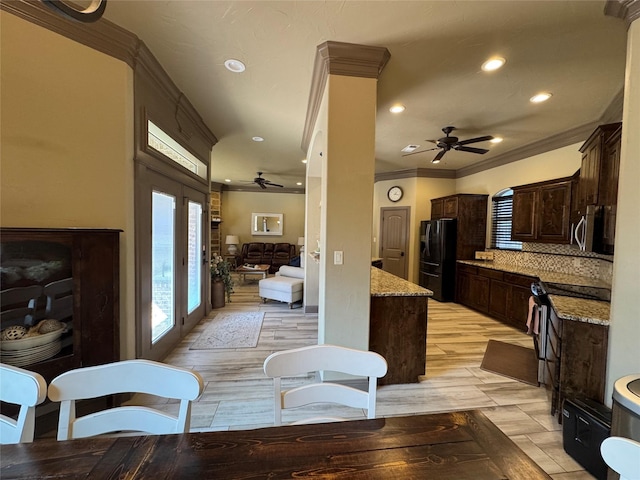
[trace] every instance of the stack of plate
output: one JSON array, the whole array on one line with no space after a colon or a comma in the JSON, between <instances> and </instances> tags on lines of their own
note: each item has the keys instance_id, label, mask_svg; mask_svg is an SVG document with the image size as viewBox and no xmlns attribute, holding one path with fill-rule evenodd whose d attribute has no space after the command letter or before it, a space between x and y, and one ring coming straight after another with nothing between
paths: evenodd
<instances>
[{"instance_id":1,"label":"stack of plate","mask_svg":"<svg viewBox=\"0 0 640 480\"><path fill-rule=\"evenodd\" d=\"M0 361L14 366L22 367L45 360L54 356L60 352L61 348L61 342L60 338L65 329L64 327L58 330L44 334L23 338L16 340L8 340L0 342Z\"/></svg>"}]
</instances>

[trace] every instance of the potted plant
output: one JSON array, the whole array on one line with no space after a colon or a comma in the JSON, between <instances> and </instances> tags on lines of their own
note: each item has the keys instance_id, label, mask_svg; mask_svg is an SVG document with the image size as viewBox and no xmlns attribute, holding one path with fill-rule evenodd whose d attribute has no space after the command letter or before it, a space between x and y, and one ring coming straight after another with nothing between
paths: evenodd
<instances>
[{"instance_id":1,"label":"potted plant","mask_svg":"<svg viewBox=\"0 0 640 480\"><path fill-rule=\"evenodd\" d=\"M214 255L211 260L211 265L210 269L211 273L211 291L213 308L219 308L224 306L225 298L225 293L227 302L231 302L231 295L234 291L233 288L234 284L231 275L231 264L218 255Z\"/></svg>"}]
</instances>

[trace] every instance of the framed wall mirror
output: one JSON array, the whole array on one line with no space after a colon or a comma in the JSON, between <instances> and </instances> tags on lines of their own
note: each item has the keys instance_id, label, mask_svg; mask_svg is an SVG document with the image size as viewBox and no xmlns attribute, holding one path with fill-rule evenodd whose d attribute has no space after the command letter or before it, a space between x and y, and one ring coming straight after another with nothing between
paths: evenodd
<instances>
[{"instance_id":1,"label":"framed wall mirror","mask_svg":"<svg viewBox=\"0 0 640 480\"><path fill-rule=\"evenodd\" d=\"M283 215L274 213L252 213L251 226L251 231L252 235L283 235Z\"/></svg>"}]
</instances>

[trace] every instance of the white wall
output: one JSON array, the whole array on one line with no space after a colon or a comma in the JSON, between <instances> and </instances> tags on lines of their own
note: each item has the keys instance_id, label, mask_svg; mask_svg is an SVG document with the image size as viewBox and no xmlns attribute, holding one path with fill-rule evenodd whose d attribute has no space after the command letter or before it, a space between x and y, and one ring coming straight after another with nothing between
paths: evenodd
<instances>
[{"instance_id":1,"label":"white wall","mask_svg":"<svg viewBox=\"0 0 640 480\"><path fill-rule=\"evenodd\" d=\"M640 256L640 137L640 65L640 21L636 20L629 28L627 54L620 173L613 273L610 334L608 356L607 388L605 394L606 401L610 406L613 386L617 379L630 374L640 374L640 357L638 353L640 342Z\"/></svg>"}]
</instances>

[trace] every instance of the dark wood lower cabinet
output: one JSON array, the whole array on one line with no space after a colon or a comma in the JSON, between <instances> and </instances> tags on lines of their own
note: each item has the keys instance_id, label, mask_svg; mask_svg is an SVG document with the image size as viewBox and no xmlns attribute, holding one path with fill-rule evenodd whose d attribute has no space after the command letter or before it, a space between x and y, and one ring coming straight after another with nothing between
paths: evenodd
<instances>
[{"instance_id":1,"label":"dark wood lower cabinet","mask_svg":"<svg viewBox=\"0 0 640 480\"><path fill-rule=\"evenodd\" d=\"M505 272L498 270L463 264L458 264L457 302L464 305L487 314L503 322L524 331L528 314L529 300L531 293L530 286L537 278Z\"/></svg>"},{"instance_id":2,"label":"dark wood lower cabinet","mask_svg":"<svg viewBox=\"0 0 640 480\"><path fill-rule=\"evenodd\" d=\"M388 362L388 371L385 377L379 379L378 384L383 385L409 383L415 383L419 381L419 376L424 375L426 366L427 301L428 297L420 296L371 296L369 349L383 356Z\"/></svg>"}]
</instances>

